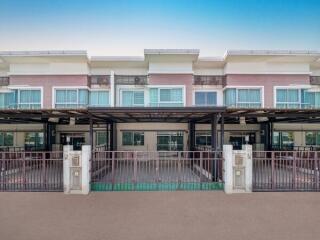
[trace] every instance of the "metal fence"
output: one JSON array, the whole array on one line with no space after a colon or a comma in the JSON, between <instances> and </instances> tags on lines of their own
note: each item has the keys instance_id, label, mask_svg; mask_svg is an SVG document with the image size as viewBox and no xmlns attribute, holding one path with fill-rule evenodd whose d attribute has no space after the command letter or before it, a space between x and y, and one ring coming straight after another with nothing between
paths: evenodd
<instances>
[{"instance_id":1,"label":"metal fence","mask_svg":"<svg viewBox=\"0 0 320 240\"><path fill-rule=\"evenodd\" d=\"M319 180L320 152L312 151L253 151L253 190L256 191L320 191Z\"/></svg>"},{"instance_id":2,"label":"metal fence","mask_svg":"<svg viewBox=\"0 0 320 240\"><path fill-rule=\"evenodd\" d=\"M128 191L133 190L137 191L168 190L214 190L223 188L223 163L222 152L186 151L94 151L91 163L91 190L98 191Z\"/></svg>"},{"instance_id":3,"label":"metal fence","mask_svg":"<svg viewBox=\"0 0 320 240\"><path fill-rule=\"evenodd\" d=\"M63 191L63 151L57 152L0 152L0 191Z\"/></svg>"}]
</instances>

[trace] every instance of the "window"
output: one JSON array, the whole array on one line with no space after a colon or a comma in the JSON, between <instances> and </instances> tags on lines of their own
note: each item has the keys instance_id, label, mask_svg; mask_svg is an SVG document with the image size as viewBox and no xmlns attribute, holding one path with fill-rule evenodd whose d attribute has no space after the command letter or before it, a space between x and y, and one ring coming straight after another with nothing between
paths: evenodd
<instances>
[{"instance_id":1,"label":"window","mask_svg":"<svg viewBox=\"0 0 320 240\"><path fill-rule=\"evenodd\" d=\"M107 145L107 132L103 131L100 131L96 132L96 145Z\"/></svg>"},{"instance_id":2,"label":"window","mask_svg":"<svg viewBox=\"0 0 320 240\"><path fill-rule=\"evenodd\" d=\"M305 133L305 139L306 145L320 145L320 132L318 131L309 131Z\"/></svg>"},{"instance_id":3,"label":"window","mask_svg":"<svg viewBox=\"0 0 320 240\"><path fill-rule=\"evenodd\" d=\"M202 92L195 92L195 105L198 106L216 106L217 104L217 93L215 92L204 92L200 91Z\"/></svg>"},{"instance_id":4,"label":"window","mask_svg":"<svg viewBox=\"0 0 320 240\"><path fill-rule=\"evenodd\" d=\"M200 133L196 133L196 145L199 146L211 146L211 136L209 132L198 132Z\"/></svg>"},{"instance_id":5,"label":"window","mask_svg":"<svg viewBox=\"0 0 320 240\"><path fill-rule=\"evenodd\" d=\"M88 104L88 91L85 89L63 89L59 90L57 89L55 93L56 93L55 98L55 107L58 108L69 108L86 107Z\"/></svg>"},{"instance_id":6,"label":"window","mask_svg":"<svg viewBox=\"0 0 320 240\"><path fill-rule=\"evenodd\" d=\"M17 94L16 96L15 91L11 91L13 92L4 92L0 93L0 107L1 109L16 108L16 102L17 104L16 98Z\"/></svg>"},{"instance_id":7,"label":"window","mask_svg":"<svg viewBox=\"0 0 320 240\"><path fill-rule=\"evenodd\" d=\"M44 148L44 134L41 132L27 132L29 133L25 133L25 149L30 151L37 150L43 150Z\"/></svg>"},{"instance_id":8,"label":"window","mask_svg":"<svg viewBox=\"0 0 320 240\"><path fill-rule=\"evenodd\" d=\"M7 146L13 146L13 141L14 137L12 136L14 136L12 132L0 132L0 147Z\"/></svg>"},{"instance_id":9,"label":"window","mask_svg":"<svg viewBox=\"0 0 320 240\"><path fill-rule=\"evenodd\" d=\"M144 144L144 133L142 132L135 132L129 131L126 131L122 132L122 145L125 146L143 146Z\"/></svg>"},{"instance_id":10,"label":"window","mask_svg":"<svg viewBox=\"0 0 320 240\"><path fill-rule=\"evenodd\" d=\"M127 107L144 106L144 91L142 90L124 90L122 91L121 92L121 106Z\"/></svg>"},{"instance_id":11,"label":"window","mask_svg":"<svg viewBox=\"0 0 320 240\"><path fill-rule=\"evenodd\" d=\"M184 105L183 96L183 88L150 88L150 104L151 106L168 107L175 107L182 106Z\"/></svg>"},{"instance_id":12,"label":"window","mask_svg":"<svg viewBox=\"0 0 320 240\"><path fill-rule=\"evenodd\" d=\"M160 151L183 151L183 132L159 132L157 135L157 150Z\"/></svg>"},{"instance_id":13,"label":"window","mask_svg":"<svg viewBox=\"0 0 320 240\"><path fill-rule=\"evenodd\" d=\"M19 90L18 105L19 108L24 109L37 109L41 108L41 91L39 90Z\"/></svg>"},{"instance_id":14,"label":"window","mask_svg":"<svg viewBox=\"0 0 320 240\"><path fill-rule=\"evenodd\" d=\"M91 107L105 107L109 106L109 91L90 91L90 95L89 104Z\"/></svg>"},{"instance_id":15,"label":"window","mask_svg":"<svg viewBox=\"0 0 320 240\"><path fill-rule=\"evenodd\" d=\"M292 132L287 132L283 131L279 132L278 131L274 131L273 134L273 147L274 149L285 150L292 150L294 146L294 133Z\"/></svg>"},{"instance_id":16,"label":"window","mask_svg":"<svg viewBox=\"0 0 320 240\"><path fill-rule=\"evenodd\" d=\"M280 88L276 90L276 107L279 108L319 108L320 106L320 92L311 92L307 90L309 89L296 89L284 88Z\"/></svg>"},{"instance_id":17,"label":"window","mask_svg":"<svg viewBox=\"0 0 320 240\"><path fill-rule=\"evenodd\" d=\"M262 106L261 99L261 89L253 88L243 89L229 88L224 91L224 104L229 107L253 108L258 108Z\"/></svg>"}]
</instances>

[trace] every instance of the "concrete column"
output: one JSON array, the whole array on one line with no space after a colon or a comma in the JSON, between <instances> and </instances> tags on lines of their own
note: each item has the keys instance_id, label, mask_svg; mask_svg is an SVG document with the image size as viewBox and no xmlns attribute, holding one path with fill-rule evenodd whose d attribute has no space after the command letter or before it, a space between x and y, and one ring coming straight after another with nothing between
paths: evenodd
<instances>
[{"instance_id":1,"label":"concrete column","mask_svg":"<svg viewBox=\"0 0 320 240\"><path fill-rule=\"evenodd\" d=\"M252 158L252 145L243 145L242 147L245 152L246 156L245 169L245 192L252 192L252 167L253 163Z\"/></svg>"},{"instance_id":2,"label":"concrete column","mask_svg":"<svg viewBox=\"0 0 320 240\"><path fill-rule=\"evenodd\" d=\"M90 190L90 165L91 153L92 151L91 146L87 145L83 145L82 148L81 158L82 162L82 190L81 188L82 194L89 194Z\"/></svg>"},{"instance_id":3,"label":"concrete column","mask_svg":"<svg viewBox=\"0 0 320 240\"><path fill-rule=\"evenodd\" d=\"M73 151L71 145L65 145L63 149L63 170L64 192L66 194L88 194L90 191L90 167L91 149L91 145L83 145L81 151Z\"/></svg>"},{"instance_id":4,"label":"concrete column","mask_svg":"<svg viewBox=\"0 0 320 240\"><path fill-rule=\"evenodd\" d=\"M223 145L223 149L224 165L224 189L225 193L229 194L233 192L233 146L231 145Z\"/></svg>"},{"instance_id":5,"label":"concrete column","mask_svg":"<svg viewBox=\"0 0 320 240\"><path fill-rule=\"evenodd\" d=\"M70 154L69 153L73 150L73 146L71 145L64 145L63 148L63 179L64 189L64 193L69 193L70 191L70 165L71 165L69 157Z\"/></svg>"}]
</instances>

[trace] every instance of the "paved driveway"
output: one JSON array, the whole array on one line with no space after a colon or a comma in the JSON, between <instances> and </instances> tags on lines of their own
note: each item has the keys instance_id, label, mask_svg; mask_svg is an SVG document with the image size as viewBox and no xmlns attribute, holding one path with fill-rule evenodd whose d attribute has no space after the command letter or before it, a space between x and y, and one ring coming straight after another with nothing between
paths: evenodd
<instances>
[{"instance_id":1,"label":"paved driveway","mask_svg":"<svg viewBox=\"0 0 320 240\"><path fill-rule=\"evenodd\" d=\"M267 239L291 240L296 239L319 239L320 233L320 193L260 193L233 195L226 195L222 192L102 192L93 193L88 196L68 196L61 193L0 193L0 240L14 239L29 240L61 240L65 239L72 240L88 240L103 239L110 240L117 239L121 240L130 239L144 240L159 239L180 239L184 240L213 239L243 239L247 240L252 239L262 240Z\"/></svg>"}]
</instances>

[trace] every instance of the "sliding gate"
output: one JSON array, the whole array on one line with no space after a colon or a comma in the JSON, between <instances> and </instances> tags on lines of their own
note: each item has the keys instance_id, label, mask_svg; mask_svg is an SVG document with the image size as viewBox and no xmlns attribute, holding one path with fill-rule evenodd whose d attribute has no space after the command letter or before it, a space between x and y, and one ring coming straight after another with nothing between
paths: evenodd
<instances>
[{"instance_id":1,"label":"sliding gate","mask_svg":"<svg viewBox=\"0 0 320 240\"><path fill-rule=\"evenodd\" d=\"M166 190L218 190L223 189L223 184L222 171L223 161L221 152L185 151L156 151L152 152L136 151L94 151L91 163L91 190L96 191L143 191Z\"/></svg>"},{"instance_id":2,"label":"sliding gate","mask_svg":"<svg viewBox=\"0 0 320 240\"><path fill-rule=\"evenodd\" d=\"M253 151L253 190L256 191L320 191L320 186L319 184L320 180L319 176L320 158L320 152L312 151Z\"/></svg>"},{"instance_id":3,"label":"sliding gate","mask_svg":"<svg viewBox=\"0 0 320 240\"><path fill-rule=\"evenodd\" d=\"M55 152L28 152L20 151L18 152L0 152L0 191L46 191L44 192L53 191L63 191L63 151Z\"/></svg>"}]
</instances>

